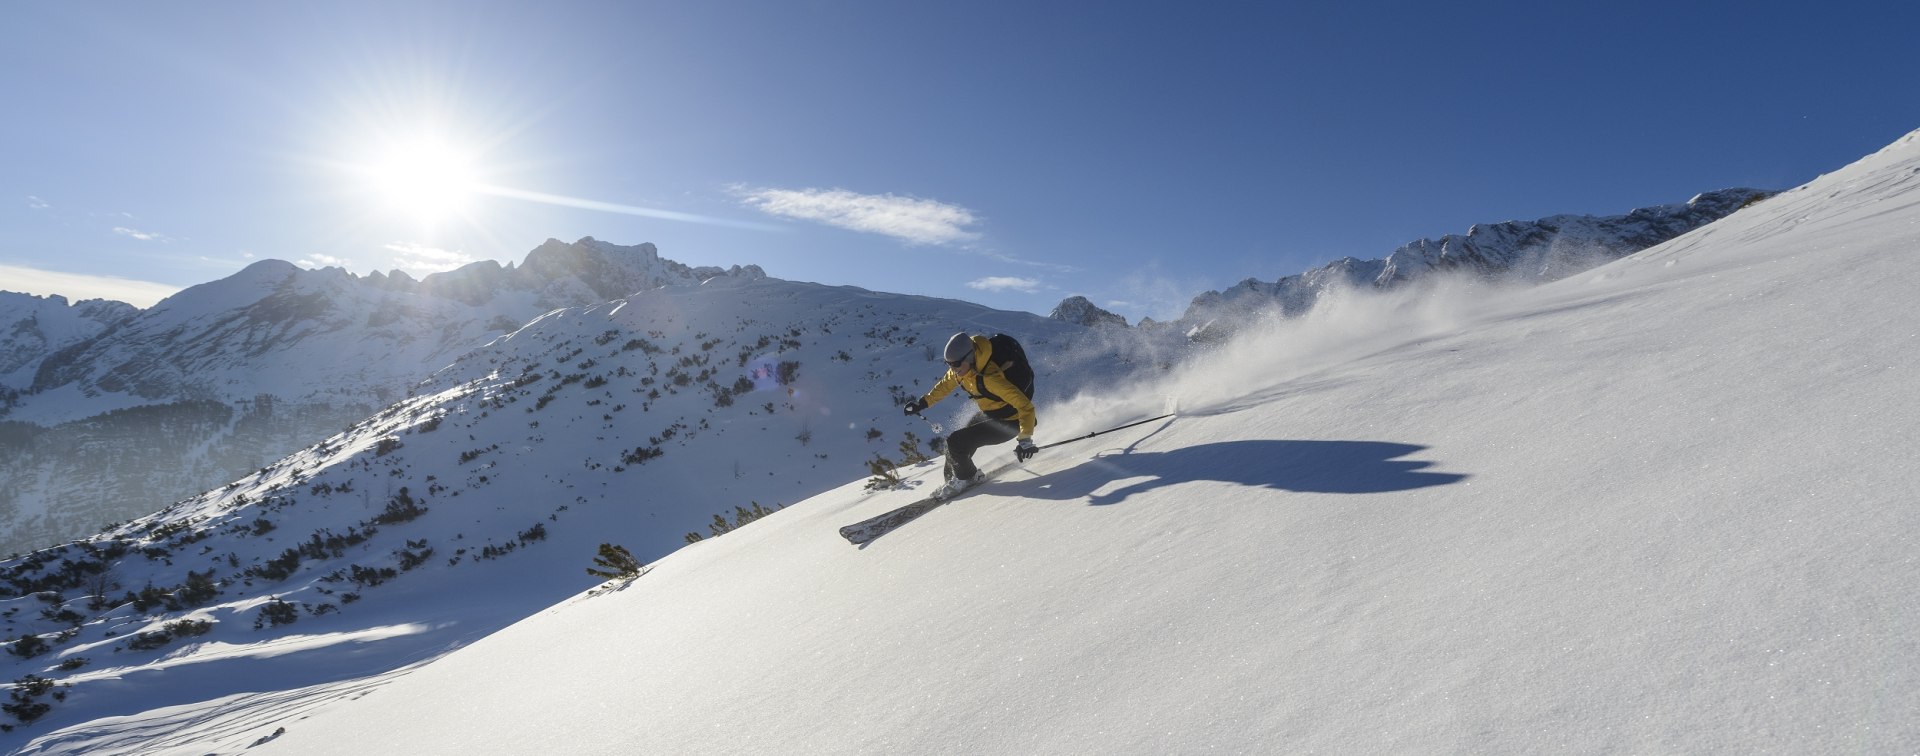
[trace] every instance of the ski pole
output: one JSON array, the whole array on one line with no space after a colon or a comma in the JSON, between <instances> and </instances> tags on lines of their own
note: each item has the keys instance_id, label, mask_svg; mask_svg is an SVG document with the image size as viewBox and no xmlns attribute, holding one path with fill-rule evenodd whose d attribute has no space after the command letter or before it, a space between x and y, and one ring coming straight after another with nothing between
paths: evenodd
<instances>
[{"instance_id":1,"label":"ski pole","mask_svg":"<svg viewBox=\"0 0 1920 756\"><path fill-rule=\"evenodd\" d=\"M933 433L937 436L945 436L944 431L941 425L920 413L913 413L918 417L929 424Z\"/></svg>"},{"instance_id":2,"label":"ski pole","mask_svg":"<svg viewBox=\"0 0 1920 756\"><path fill-rule=\"evenodd\" d=\"M1047 444L1037 448L1041 450L1092 438L1096 436L1141 425L1174 416L1175 412L1108 429L1090 433L1085 435L1062 441Z\"/></svg>"},{"instance_id":3,"label":"ski pole","mask_svg":"<svg viewBox=\"0 0 1920 756\"><path fill-rule=\"evenodd\" d=\"M920 413L914 413L916 417L920 417L924 421L928 423L934 435L932 439L928 442L931 449L937 454L945 454L945 444L944 431L941 425Z\"/></svg>"}]
</instances>

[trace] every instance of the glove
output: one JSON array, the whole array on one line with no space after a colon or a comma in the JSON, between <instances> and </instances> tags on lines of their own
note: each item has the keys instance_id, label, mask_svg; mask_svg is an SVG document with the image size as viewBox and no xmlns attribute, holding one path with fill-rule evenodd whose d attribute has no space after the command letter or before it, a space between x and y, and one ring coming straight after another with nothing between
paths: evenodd
<instances>
[{"instance_id":1,"label":"glove","mask_svg":"<svg viewBox=\"0 0 1920 756\"><path fill-rule=\"evenodd\" d=\"M1039 450L1034 444L1030 438L1019 438L1016 448L1016 456L1017 460L1024 463L1029 460L1037 454Z\"/></svg>"},{"instance_id":2,"label":"glove","mask_svg":"<svg viewBox=\"0 0 1920 756\"><path fill-rule=\"evenodd\" d=\"M904 415L917 415L929 406L924 400L917 398L905 404L904 411Z\"/></svg>"}]
</instances>

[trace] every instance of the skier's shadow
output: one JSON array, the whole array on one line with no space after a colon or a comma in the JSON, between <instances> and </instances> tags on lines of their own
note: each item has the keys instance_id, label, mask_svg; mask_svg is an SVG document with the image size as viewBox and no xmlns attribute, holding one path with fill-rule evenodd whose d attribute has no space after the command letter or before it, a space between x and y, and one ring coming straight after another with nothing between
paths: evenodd
<instances>
[{"instance_id":1,"label":"skier's shadow","mask_svg":"<svg viewBox=\"0 0 1920 756\"><path fill-rule=\"evenodd\" d=\"M1084 499L1095 505L1115 504L1144 491L1195 481L1218 481L1287 491L1353 494L1382 493L1450 484L1466 479L1467 475L1425 471L1433 463L1405 458L1427 448L1416 445L1369 441L1249 440L1206 444L1160 452L1127 451L1097 456L1088 464L1026 480L1010 479L1003 490L1019 497L1064 500ZM1146 477L1116 490L1094 493L1115 480Z\"/></svg>"}]
</instances>

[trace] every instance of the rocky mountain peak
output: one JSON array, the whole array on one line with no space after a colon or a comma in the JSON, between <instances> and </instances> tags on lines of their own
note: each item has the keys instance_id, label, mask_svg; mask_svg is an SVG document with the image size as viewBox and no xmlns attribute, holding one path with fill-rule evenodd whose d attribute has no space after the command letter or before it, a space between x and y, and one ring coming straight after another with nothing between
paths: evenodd
<instances>
[{"instance_id":1,"label":"rocky mountain peak","mask_svg":"<svg viewBox=\"0 0 1920 756\"><path fill-rule=\"evenodd\" d=\"M103 299L95 299L72 302L59 295L38 296L24 293L0 291L0 392L10 396L30 383L38 362L48 355L95 338L139 313L139 308L127 303Z\"/></svg>"},{"instance_id":2,"label":"rocky mountain peak","mask_svg":"<svg viewBox=\"0 0 1920 756\"><path fill-rule=\"evenodd\" d=\"M1062 300L1048 316L1052 319L1089 327L1128 327L1125 318L1099 307L1083 296L1075 295Z\"/></svg>"}]
</instances>

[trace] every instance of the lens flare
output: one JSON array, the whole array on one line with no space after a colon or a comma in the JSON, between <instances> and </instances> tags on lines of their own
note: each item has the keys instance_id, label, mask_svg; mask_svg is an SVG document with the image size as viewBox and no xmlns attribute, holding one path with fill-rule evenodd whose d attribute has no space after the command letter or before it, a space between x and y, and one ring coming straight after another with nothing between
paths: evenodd
<instances>
[{"instance_id":1,"label":"lens flare","mask_svg":"<svg viewBox=\"0 0 1920 756\"><path fill-rule=\"evenodd\" d=\"M435 223L466 211L481 184L475 161L470 152L444 140L426 138L390 146L381 156L366 168L365 174L381 205L399 216L423 223Z\"/></svg>"}]
</instances>

